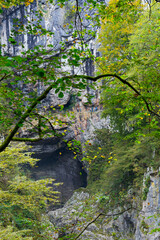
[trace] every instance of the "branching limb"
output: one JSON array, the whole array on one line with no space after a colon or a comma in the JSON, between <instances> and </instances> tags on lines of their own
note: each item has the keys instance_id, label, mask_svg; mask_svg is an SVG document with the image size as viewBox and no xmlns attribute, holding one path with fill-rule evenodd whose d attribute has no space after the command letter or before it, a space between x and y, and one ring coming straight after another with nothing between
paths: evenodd
<instances>
[{"instance_id":1,"label":"branching limb","mask_svg":"<svg viewBox=\"0 0 160 240\"><path fill-rule=\"evenodd\" d=\"M11 131L8 135L4 141L0 146L0 152L2 152L9 144L12 140L14 136L17 132L20 127L23 126L24 123L27 117L29 117L29 116L32 111L36 106L39 103L44 99L45 99L47 95L53 87L54 83L53 83L35 100L33 102L24 113ZM115 74L105 74L94 77L83 75L71 75L62 77L61 80L72 79L72 80L77 79L77 80L82 79L90 80L95 82L99 79L108 77L112 77L116 78L121 82L126 85L131 89L138 95L136 96L140 96L147 108L147 109L151 114L160 118L160 115L151 109L150 105L142 94L133 86L127 81L119 76ZM19 138L15 138L13 139L17 139Z\"/></svg>"},{"instance_id":2,"label":"branching limb","mask_svg":"<svg viewBox=\"0 0 160 240\"><path fill-rule=\"evenodd\" d=\"M102 212L98 214L95 218L86 225L83 229L75 238L75 240L77 240L89 226L93 223L101 216L110 217L122 215L124 213L130 210L131 209L133 208L131 207L129 208L124 210L118 213L114 214L108 214L108 215Z\"/></svg>"},{"instance_id":3,"label":"branching limb","mask_svg":"<svg viewBox=\"0 0 160 240\"><path fill-rule=\"evenodd\" d=\"M42 115L37 113L36 116L37 114L39 118L42 118L46 120L49 124L54 133L56 133L56 131L50 120L46 117Z\"/></svg>"},{"instance_id":4,"label":"branching limb","mask_svg":"<svg viewBox=\"0 0 160 240\"><path fill-rule=\"evenodd\" d=\"M94 219L87 224L84 228L75 238L75 240L77 240L89 226L97 220L100 216L105 215L103 213L99 213Z\"/></svg>"},{"instance_id":5,"label":"branching limb","mask_svg":"<svg viewBox=\"0 0 160 240\"><path fill-rule=\"evenodd\" d=\"M34 126L33 124L29 122L33 127L38 129L38 133L39 137L37 138L28 138L18 137L14 137L13 136L12 141L24 142L22 141L27 142L35 142L39 141L43 139L43 133L41 127L42 122L42 118L46 120L49 124L52 130L56 136L60 136L60 134L56 132L56 130L50 120L46 117L40 114L36 113L35 115L39 116L38 117L38 126ZM64 127L59 130L64 130L68 128L66 127ZM26 119L25 122L28 122ZM66 121L65 123L67 123Z\"/></svg>"},{"instance_id":6,"label":"branching limb","mask_svg":"<svg viewBox=\"0 0 160 240\"><path fill-rule=\"evenodd\" d=\"M6 79L10 76L12 75L10 74L7 75L6 72L2 78L1 76L0 82L4 80L5 79Z\"/></svg>"},{"instance_id":7,"label":"branching limb","mask_svg":"<svg viewBox=\"0 0 160 240\"><path fill-rule=\"evenodd\" d=\"M29 117L29 116L32 111L40 101L44 99L50 91L52 89L53 85L51 84L36 100L32 103L21 117L14 127L8 135L4 141L1 145L0 148L0 152L1 152L8 146L10 142L13 138L15 134L16 134L18 130L23 124L27 117Z\"/></svg>"},{"instance_id":8,"label":"branching limb","mask_svg":"<svg viewBox=\"0 0 160 240\"><path fill-rule=\"evenodd\" d=\"M119 76L115 74L102 74L104 75L100 75L96 77L87 76L83 75L73 75L72 78L74 79L78 78L82 78L88 80L94 81L95 82L100 79L106 77L112 77L116 78L121 82L126 85L131 89L138 95L136 96L140 96L143 101L144 102L146 106L148 111L155 116L158 116L156 117L160 118L160 115L156 113L156 112L151 109L150 105L142 94L133 86L127 81L124 79L123 79Z\"/></svg>"},{"instance_id":9,"label":"branching limb","mask_svg":"<svg viewBox=\"0 0 160 240\"><path fill-rule=\"evenodd\" d=\"M14 137L13 136L12 141L25 142L36 142L42 140L42 138L22 138L18 137Z\"/></svg>"}]
</instances>

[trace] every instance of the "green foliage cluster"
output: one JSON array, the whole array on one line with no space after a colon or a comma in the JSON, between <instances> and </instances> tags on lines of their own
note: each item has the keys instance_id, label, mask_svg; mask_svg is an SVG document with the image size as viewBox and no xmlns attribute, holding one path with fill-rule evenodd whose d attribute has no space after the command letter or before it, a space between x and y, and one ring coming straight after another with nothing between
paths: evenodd
<instances>
[{"instance_id":1,"label":"green foliage cluster","mask_svg":"<svg viewBox=\"0 0 160 240\"><path fill-rule=\"evenodd\" d=\"M148 233L149 226L143 219L140 225L140 227L143 233L146 234Z\"/></svg>"},{"instance_id":2,"label":"green foliage cluster","mask_svg":"<svg viewBox=\"0 0 160 240\"><path fill-rule=\"evenodd\" d=\"M102 193L107 196L110 196L111 201L110 203L113 207L117 204L122 205L127 202L127 198L130 204L134 198L136 192L142 189L143 182L143 178L144 174L149 166L159 166L160 164L158 155L157 160L152 157L153 152L154 148L154 138L146 138L141 141L141 143L137 143L135 138L122 138L123 136L119 132L114 133L107 129L102 129L96 131L95 135L96 141L91 144L92 145L86 144L86 150L87 154L84 158L85 161L88 161L89 165L88 169L89 171L88 185L88 189L94 194L98 192ZM128 189L134 189L132 196L128 196ZM148 190L148 184L147 187Z\"/></svg>"},{"instance_id":3,"label":"green foliage cluster","mask_svg":"<svg viewBox=\"0 0 160 240\"><path fill-rule=\"evenodd\" d=\"M88 187L93 194L98 191L111 197L110 206L120 205L128 202L132 203L135 198L135 194L143 189L143 176L149 166L155 169L160 166L159 143L160 122L159 111L160 107L159 90L159 55L160 57L159 32L160 6L155 4L152 9L152 13L149 20L148 10L142 10L139 5L135 4L135 10L138 15L130 21L127 17L125 23L130 31L126 32L126 26L117 21L114 16L119 12L116 5L120 1L110 1L110 7L106 10L111 12L105 17L102 23L102 28L99 39L101 43L102 58L98 58L98 66L100 72L109 71L123 73L123 77L134 87L130 88L124 84L112 78L104 80L102 88L103 117L110 117L110 128L95 131L95 140L86 145L86 155L84 159L89 162L89 174ZM124 17L126 12L129 18L131 18L134 10L127 5L121 9L119 18ZM142 200L146 199L150 183L148 180L142 194ZM129 189L134 189L131 197L128 191ZM116 34L120 31L124 38ZM139 91L134 93L133 88ZM138 17L141 11L141 17Z\"/></svg>"},{"instance_id":4,"label":"green foliage cluster","mask_svg":"<svg viewBox=\"0 0 160 240\"><path fill-rule=\"evenodd\" d=\"M31 153L28 153L25 144L13 144L0 154L0 239L5 240L24 239L28 240L35 239L39 240L42 239L51 239L52 233L52 229L51 225L48 220L43 217L46 211L47 203L51 202L53 203L58 201L58 192L53 191L53 183L54 179L46 179L35 181L30 178L25 172L25 168L28 166L34 166L38 160L31 157Z\"/></svg>"},{"instance_id":5,"label":"green foliage cluster","mask_svg":"<svg viewBox=\"0 0 160 240\"><path fill-rule=\"evenodd\" d=\"M156 5L152 10L152 16L150 20L148 20L148 12L143 13L141 17L134 26L134 33L128 36L129 42L125 50L131 54L128 60L126 65L126 69L122 68L120 69L124 71L124 77L128 79L129 83L136 89L137 89L137 93L123 84L120 83L115 80L111 79L108 83L104 85L104 89L102 97L102 100L104 104L104 108L103 116L107 116L112 111L111 117L112 123L115 118L119 117L119 121L117 121L117 126L119 129L118 124L124 129L130 128L131 132L134 127L134 130L138 130L138 134L140 134L140 129L144 129L143 133L147 132L149 128L155 130L153 131L158 137L159 129L158 123L159 119L159 93L158 95L159 87L159 50L160 52L159 45L159 6ZM107 48L105 53L112 56L112 52L110 55L110 49ZM153 109L154 109L157 116L153 116L152 110L149 112L147 111ZM120 46L121 42L116 44ZM109 63L106 61L106 65ZM114 109L114 115L113 112L113 107ZM112 42L109 43L112 45ZM118 68L122 66L118 66ZM123 31L123 25L122 28Z\"/></svg>"},{"instance_id":6,"label":"green foliage cluster","mask_svg":"<svg viewBox=\"0 0 160 240\"><path fill-rule=\"evenodd\" d=\"M147 195L149 191L149 188L151 183L150 176L149 176L145 179L143 192L142 199L145 201L147 199Z\"/></svg>"},{"instance_id":7,"label":"green foliage cluster","mask_svg":"<svg viewBox=\"0 0 160 240\"><path fill-rule=\"evenodd\" d=\"M99 50L103 55L97 59L99 69L101 73L108 72L113 72L118 74L122 74L124 73L131 55L127 48L129 44L129 37L134 30L134 24L139 17L142 11L142 6L139 0L134 0L130 1L124 0L125 1L114 0L110 0L107 7L106 7L102 16L102 20L101 29L98 40L100 42L100 46Z\"/></svg>"}]
</instances>

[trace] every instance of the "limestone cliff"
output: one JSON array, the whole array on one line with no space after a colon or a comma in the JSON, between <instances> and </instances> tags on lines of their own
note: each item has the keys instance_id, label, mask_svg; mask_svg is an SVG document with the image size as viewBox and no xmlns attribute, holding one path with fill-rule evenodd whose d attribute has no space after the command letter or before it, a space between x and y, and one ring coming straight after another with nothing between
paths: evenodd
<instances>
[{"instance_id":1,"label":"limestone cliff","mask_svg":"<svg viewBox=\"0 0 160 240\"><path fill-rule=\"evenodd\" d=\"M64 207L55 211L49 212L49 216L52 223L54 223L60 230L61 228L60 234L62 234L62 229L67 229L63 234L63 236L71 234L73 231L77 237L81 231L83 233L77 238L72 239L80 239L84 240L88 239L95 240L101 240L105 239L110 240L117 240L121 239L130 240L156 240L160 239L160 226L159 228L160 220L159 212L160 196L160 183L159 172L148 168L148 171L144 177L144 183L146 178L150 178L150 187L148 184L148 192L146 196L146 200L140 201L138 205L134 201L132 206L128 211L127 206L123 208L116 209L112 212L100 216L96 219L99 214L96 206L98 202L98 198L96 202L89 201L89 193L82 189L81 191L75 192L71 199L66 203ZM89 210L89 206L86 201L91 204L92 210ZM55 239L59 239L57 233L54 235ZM145 183L143 189L144 191L145 187Z\"/></svg>"}]
</instances>

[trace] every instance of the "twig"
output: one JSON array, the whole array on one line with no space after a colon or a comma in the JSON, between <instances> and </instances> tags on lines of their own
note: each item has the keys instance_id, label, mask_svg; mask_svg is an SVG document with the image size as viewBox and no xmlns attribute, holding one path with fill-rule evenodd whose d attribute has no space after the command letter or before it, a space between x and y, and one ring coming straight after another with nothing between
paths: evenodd
<instances>
[{"instance_id":1,"label":"twig","mask_svg":"<svg viewBox=\"0 0 160 240\"><path fill-rule=\"evenodd\" d=\"M12 141L25 142L36 142L42 140L42 138L38 137L40 138L22 138L18 137L14 137L13 136Z\"/></svg>"},{"instance_id":2,"label":"twig","mask_svg":"<svg viewBox=\"0 0 160 240\"><path fill-rule=\"evenodd\" d=\"M11 75L12 74L8 74L8 76L5 72L4 76L0 79L0 83L2 81Z\"/></svg>"}]
</instances>

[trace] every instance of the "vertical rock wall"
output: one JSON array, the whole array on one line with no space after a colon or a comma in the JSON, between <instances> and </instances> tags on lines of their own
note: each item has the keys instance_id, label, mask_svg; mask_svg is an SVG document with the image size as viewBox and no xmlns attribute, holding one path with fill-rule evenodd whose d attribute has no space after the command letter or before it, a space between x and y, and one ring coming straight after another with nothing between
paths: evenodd
<instances>
[{"instance_id":1,"label":"vertical rock wall","mask_svg":"<svg viewBox=\"0 0 160 240\"><path fill-rule=\"evenodd\" d=\"M73 110L75 114L75 124L73 125L76 138L82 142L84 142L94 137L94 131L97 129L105 128L109 127L109 119L107 119L101 118L102 106L99 102L99 97L97 96L98 97L95 96L93 103L89 106L90 105L85 105L85 102L83 102L83 98L81 101L78 101L73 109Z\"/></svg>"},{"instance_id":2,"label":"vertical rock wall","mask_svg":"<svg viewBox=\"0 0 160 240\"><path fill-rule=\"evenodd\" d=\"M148 169L148 171L145 176L144 179L143 193L144 199L142 207L142 210L139 215L137 219L137 223L135 235L135 240L156 240L160 239L160 182L159 171L155 171L152 169Z\"/></svg>"},{"instance_id":3,"label":"vertical rock wall","mask_svg":"<svg viewBox=\"0 0 160 240\"><path fill-rule=\"evenodd\" d=\"M1 44L7 45L3 49L2 54L16 55L23 51L30 49L37 45L42 45L45 47L49 44L53 44L55 50L59 50L60 43L65 35L63 27L65 10L64 8L61 8L57 5L47 5L40 1L37 2L35 1L27 7L23 5L17 6L10 9L4 9L2 19L0 32L1 38ZM18 42L14 45L10 44L9 38L12 34L13 28L18 31L18 21L25 26L30 22L33 24L37 24L38 19L36 11L39 9L43 11L43 17L40 23L42 27L54 33L53 37L38 35L40 34L35 35L28 33L29 29L21 34L21 30L15 39ZM38 33L38 28L37 31ZM23 49L22 47L23 44Z\"/></svg>"}]
</instances>

